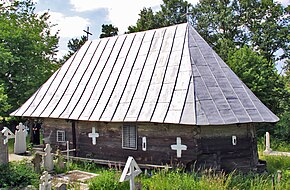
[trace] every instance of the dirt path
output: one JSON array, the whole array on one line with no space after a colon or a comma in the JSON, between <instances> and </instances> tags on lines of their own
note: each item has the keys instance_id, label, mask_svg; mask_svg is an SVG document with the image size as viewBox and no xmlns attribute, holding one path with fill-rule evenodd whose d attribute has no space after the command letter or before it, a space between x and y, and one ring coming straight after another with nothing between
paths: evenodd
<instances>
[{"instance_id":1,"label":"dirt path","mask_svg":"<svg viewBox=\"0 0 290 190\"><path fill-rule=\"evenodd\" d=\"M20 161L25 159L30 160L32 160L33 156L29 155L23 155L9 154L9 161Z\"/></svg>"}]
</instances>

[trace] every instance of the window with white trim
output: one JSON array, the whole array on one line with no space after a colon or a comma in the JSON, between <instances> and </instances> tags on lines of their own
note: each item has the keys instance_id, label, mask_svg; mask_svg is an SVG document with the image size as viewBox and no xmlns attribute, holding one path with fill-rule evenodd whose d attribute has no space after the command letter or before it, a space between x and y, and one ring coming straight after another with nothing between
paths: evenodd
<instances>
[{"instance_id":1,"label":"window with white trim","mask_svg":"<svg viewBox=\"0 0 290 190\"><path fill-rule=\"evenodd\" d=\"M127 149L132 149L136 150L137 148L137 127L134 125L123 125L122 132L122 148Z\"/></svg>"},{"instance_id":2,"label":"window with white trim","mask_svg":"<svg viewBox=\"0 0 290 190\"><path fill-rule=\"evenodd\" d=\"M61 130L57 130L57 140L56 138L57 142L65 142L65 131Z\"/></svg>"}]
</instances>

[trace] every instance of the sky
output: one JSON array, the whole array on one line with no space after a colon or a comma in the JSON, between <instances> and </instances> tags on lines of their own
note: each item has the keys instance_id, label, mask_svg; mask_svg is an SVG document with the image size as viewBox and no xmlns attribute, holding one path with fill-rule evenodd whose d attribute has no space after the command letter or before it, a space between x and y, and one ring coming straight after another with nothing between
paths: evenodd
<instances>
[{"instance_id":1,"label":"sky","mask_svg":"<svg viewBox=\"0 0 290 190\"><path fill-rule=\"evenodd\" d=\"M164 1L160 0L33 0L36 4L36 13L42 13L49 10L50 18L50 22L57 25L52 28L53 32L59 31L59 36L60 36L58 57L61 57L68 51L67 46L68 41L72 38L81 38L79 37L86 34L82 31L90 27L90 31L93 35L88 38L91 40L99 38L101 31L101 24L112 24L119 28L119 34L122 34L127 31L128 26L136 24L141 9L151 7L155 11L160 10L160 5ZM277 0L284 5L290 4L290 0ZM200 0L186 0L194 5Z\"/></svg>"},{"instance_id":2,"label":"sky","mask_svg":"<svg viewBox=\"0 0 290 190\"><path fill-rule=\"evenodd\" d=\"M91 40L99 38L102 24L112 24L119 29L119 34L124 34L127 30L128 26L136 24L141 9L151 7L155 11L160 10L160 4L162 4L162 0L34 0L36 3L36 12L41 13L48 11L51 16L49 21L53 24L57 24L58 25L52 28L53 33L59 30L60 41L58 57L60 57L67 52L67 43L72 38L81 38L79 37L86 34L82 31L88 28L93 35L88 38ZM191 4L196 4L199 0L188 0Z\"/></svg>"}]
</instances>

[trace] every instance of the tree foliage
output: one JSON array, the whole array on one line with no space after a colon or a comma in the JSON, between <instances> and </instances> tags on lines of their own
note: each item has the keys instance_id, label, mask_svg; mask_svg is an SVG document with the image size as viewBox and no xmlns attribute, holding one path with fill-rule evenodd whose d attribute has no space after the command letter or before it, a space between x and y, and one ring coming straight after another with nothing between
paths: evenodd
<instances>
[{"instance_id":1,"label":"tree foliage","mask_svg":"<svg viewBox=\"0 0 290 190\"><path fill-rule=\"evenodd\" d=\"M87 41L87 37L85 36L81 36L81 38L80 39L76 38L71 38L73 39L69 40L68 45L67 45L69 49L69 53L70 52L73 54L74 53L81 48L82 45Z\"/></svg>"},{"instance_id":2,"label":"tree foliage","mask_svg":"<svg viewBox=\"0 0 290 190\"><path fill-rule=\"evenodd\" d=\"M3 85L0 85L0 116L5 114L6 111L10 109L11 106L8 104L8 98L7 94L5 94L4 90Z\"/></svg>"},{"instance_id":3,"label":"tree foliage","mask_svg":"<svg viewBox=\"0 0 290 190\"><path fill-rule=\"evenodd\" d=\"M248 87L253 91L256 96L276 114L281 114L285 111L286 107L285 103L290 103L290 92L286 90L286 84L284 80L284 77L279 75L276 71L275 66L272 62L268 62L266 58L254 51L250 48L246 46L229 53L229 55L227 63L231 68Z\"/></svg>"},{"instance_id":4,"label":"tree foliage","mask_svg":"<svg viewBox=\"0 0 290 190\"><path fill-rule=\"evenodd\" d=\"M50 32L51 27L47 21L49 18L48 12L38 16L34 11L35 5L29 0L17 1L10 6L0 5L0 67L0 80L2 85L3 83L4 92L8 97L7 103L12 106L12 109L15 109L31 96L42 83L54 72L57 67L55 57L58 40L57 34L53 35Z\"/></svg>"},{"instance_id":5,"label":"tree foliage","mask_svg":"<svg viewBox=\"0 0 290 190\"><path fill-rule=\"evenodd\" d=\"M152 29L168 26L176 24L185 23L186 21L186 15L187 11L192 5L186 1L180 0L163 0L163 4L159 5L161 6L161 10L155 13L153 11L151 8L144 8L140 11L139 16L139 18L135 26L129 26L128 29L128 33L137 32Z\"/></svg>"},{"instance_id":6,"label":"tree foliage","mask_svg":"<svg viewBox=\"0 0 290 190\"><path fill-rule=\"evenodd\" d=\"M85 36L81 36L80 40L79 38L74 38L70 39L67 45L67 46L69 50L67 54L63 56L64 57L59 60L60 65L61 64L62 64L72 56L76 51L80 49L83 44L87 41L87 37Z\"/></svg>"},{"instance_id":7,"label":"tree foliage","mask_svg":"<svg viewBox=\"0 0 290 190\"><path fill-rule=\"evenodd\" d=\"M107 24L109 25L103 24L102 27L102 33L100 34L100 38L110 37L118 35L118 28L113 26L112 24Z\"/></svg>"},{"instance_id":8,"label":"tree foliage","mask_svg":"<svg viewBox=\"0 0 290 190\"><path fill-rule=\"evenodd\" d=\"M202 0L192 10L193 24L197 30L205 40L211 44L219 54L221 50L223 51L241 47L244 45L248 45L252 47L269 62L279 59L279 60L289 56L290 24L290 6L284 7L280 4L271 0L220 0ZM223 59L227 60L227 55L222 53ZM275 55L279 49L282 53L279 55ZM226 41L227 46L223 45Z\"/></svg>"}]
</instances>

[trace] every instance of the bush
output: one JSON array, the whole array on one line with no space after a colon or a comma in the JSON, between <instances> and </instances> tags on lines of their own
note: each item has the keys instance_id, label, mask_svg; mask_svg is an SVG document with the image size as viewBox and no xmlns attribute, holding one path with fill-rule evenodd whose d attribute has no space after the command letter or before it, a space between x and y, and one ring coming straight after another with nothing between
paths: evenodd
<instances>
[{"instance_id":1,"label":"bush","mask_svg":"<svg viewBox=\"0 0 290 190\"><path fill-rule=\"evenodd\" d=\"M274 133L275 137L281 140L286 141L289 143L290 143L290 111L284 113L280 116L280 120L274 128Z\"/></svg>"},{"instance_id":2,"label":"bush","mask_svg":"<svg viewBox=\"0 0 290 190\"><path fill-rule=\"evenodd\" d=\"M0 166L0 188L7 188L20 189L29 185L33 185L37 188L39 184L39 180L40 176L36 173L35 173L32 165L27 163L24 161L20 162L12 162L8 164Z\"/></svg>"}]
</instances>

